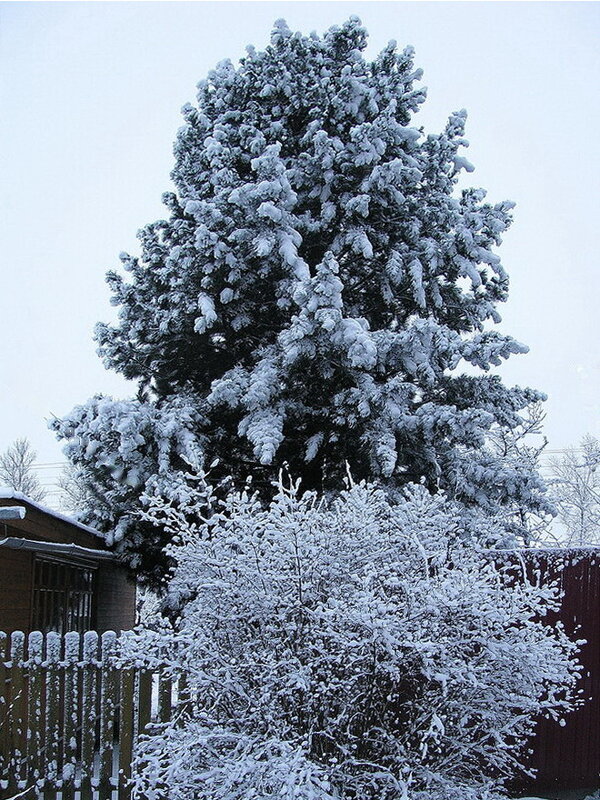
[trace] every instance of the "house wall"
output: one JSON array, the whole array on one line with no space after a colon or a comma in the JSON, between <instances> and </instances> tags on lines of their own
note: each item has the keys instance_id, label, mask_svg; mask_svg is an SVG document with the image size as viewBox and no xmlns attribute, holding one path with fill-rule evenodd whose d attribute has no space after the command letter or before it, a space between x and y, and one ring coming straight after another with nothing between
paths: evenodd
<instances>
[{"instance_id":1,"label":"house wall","mask_svg":"<svg viewBox=\"0 0 600 800\"><path fill-rule=\"evenodd\" d=\"M33 553L0 548L0 629L8 633L17 630L28 630L30 623L32 586L31 588Z\"/></svg>"},{"instance_id":2,"label":"house wall","mask_svg":"<svg viewBox=\"0 0 600 800\"><path fill-rule=\"evenodd\" d=\"M33 570L34 552L17 550L4 547L0 549L0 630L8 632L15 630L29 631L32 617ZM98 561L95 579L94 614L94 627L98 632L128 630L134 626L136 614L136 594L135 585L123 567L116 562ZM103 539L64 519L53 516L24 501L0 497L0 506L11 505L22 505L26 507L25 519L0 524L0 538L13 537L65 544L73 544L92 549L106 549ZM63 560L68 564L70 560L66 555Z\"/></svg>"},{"instance_id":3,"label":"house wall","mask_svg":"<svg viewBox=\"0 0 600 800\"><path fill-rule=\"evenodd\" d=\"M33 564L34 552L0 548L0 630L9 633L15 630L30 631L31 615ZM102 633L109 629L115 631L128 630L134 627L136 616L136 589L134 583L123 568L112 564L100 564L96 572L95 605L95 629Z\"/></svg>"},{"instance_id":4,"label":"house wall","mask_svg":"<svg viewBox=\"0 0 600 800\"><path fill-rule=\"evenodd\" d=\"M107 630L119 631L132 629L135 625L136 609L136 592L135 585L124 568L115 565L103 563L99 566L96 576L96 595L97 599L96 612L96 629L101 633Z\"/></svg>"}]
</instances>

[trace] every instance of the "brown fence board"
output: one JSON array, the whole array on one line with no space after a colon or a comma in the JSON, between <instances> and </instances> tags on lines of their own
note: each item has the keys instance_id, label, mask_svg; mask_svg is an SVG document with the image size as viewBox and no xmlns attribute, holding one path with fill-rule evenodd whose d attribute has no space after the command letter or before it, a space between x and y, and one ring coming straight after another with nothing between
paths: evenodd
<instances>
[{"instance_id":1,"label":"brown fence board","mask_svg":"<svg viewBox=\"0 0 600 800\"><path fill-rule=\"evenodd\" d=\"M45 692L46 697L45 710L44 742L45 758L45 771L44 776L48 785L45 789L44 799L53 800L52 787L58 780L62 759L60 744L61 738L60 714L61 704L61 675L62 637L57 633L50 632L46 637L45 672L46 681Z\"/></svg>"},{"instance_id":2,"label":"brown fence board","mask_svg":"<svg viewBox=\"0 0 600 800\"><path fill-rule=\"evenodd\" d=\"M146 732L146 726L151 722L152 712L153 673L145 670L138 673L138 700L137 727L134 733L136 737Z\"/></svg>"},{"instance_id":3,"label":"brown fence board","mask_svg":"<svg viewBox=\"0 0 600 800\"><path fill-rule=\"evenodd\" d=\"M28 703L27 716L28 720L41 720L43 716L43 707L45 683L45 671L43 667L44 645L44 638L42 632L31 632L28 638L27 666L28 672ZM27 762L32 764L36 767L30 777L36 780L43 778L45 771L45 752L42 726L37 724L27 726Z\"/></svg>"},{"instance_id":4,"label":"brown fence board","mask_svg":"<svg viewBox=\"0 0 600 800\"><path fill-rule=\"evenodd\" d=\"M103 634L101 640L101 652L102 674L100 701L100 731L99 754L99 773L98 784L101 795L109 797L113 787L113 771L115 731L115 720L117 709L119 705L119 677L118 672L111 664L111 654L115 644L116 635L110 631Z\"/></svg>"},{"instance_id":5,"label":"brown fence board","mask_svg":"<svg viewBox=\"0 0 600 800\"><path fill-rule=\"evenodd\" d=\"M89 631L84 634L81 670L82 675L81 680L82 685L81 702L81 722L82 726L80 767L81 773L81 787L82 793L87 794L91 793L94 770L94 763L99 700L98 689L99 668L98 653L99 638L97 632Z\"/></svg>"},{"instance_id":6,"label":"brown fence board","mask_svg":"<svg viewBox=\"0 0 600 800\"><path fill-rule=\"evenodd\" d=\"M130 791L131 766L133 747L135 706L134 701L135 675L133 669L122 669L120 676L121 680L120 691L120 734L119 739L120 743L119 758L119 797L125 800L129 800Z\"/></svg>"},{"instance_id":7,"label":"brown fence board","mask_svg":"<svg viewBox=\"0 0 600 800\"><path fill-rule=\"evenodd\" d=\"M9 646L9 639L6 633L0 631L0 779L6 779L8 768L8 761L10 753L10 747L8 727L10 694L10 688L9 675L5 663L9 658L7 650Z\"/></svg>"},{"instance_id":8,"label":"brown fence board","mask_svg":"<svg viewBox=\"0 0 600 800\"><path fill-rule=\"evenodd\" d=\"M11 634L10 660L10 699L9 714L11 761L9 768L8 785L9 791L16 791L23 777L26 751L26 737L25 726L27 702L26 687L22 665L25 653L25 637L23 633L18 631Z\"/></svg>"},{"instance_id":9,"label":"brown fence board","mask_svg":"<svg viewBox=\"0 0 600 800\"><path fill-rule=\"evenodd\" d=\"M78 632L70 632L65 635L64 652L64 711L62 751L63 759L62 775L63 785L63 800L74 800L74 785L77 767L77 755L80 745L81 731L79 693L80 676L78 667L81 647L80 636Z\"/></svg>"}]
</instances>

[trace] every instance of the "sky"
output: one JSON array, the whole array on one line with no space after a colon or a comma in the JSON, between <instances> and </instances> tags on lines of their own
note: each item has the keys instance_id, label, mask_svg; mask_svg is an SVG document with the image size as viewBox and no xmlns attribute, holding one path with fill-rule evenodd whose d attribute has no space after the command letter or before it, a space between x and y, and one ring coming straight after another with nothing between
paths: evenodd
<instances>
[{"instance_id":1,"label":"sky","mask_svg":"<svg viewBox=\"0 0 600 800\"><path fill-rule=\"evenodd\" d=\"M42 483L52 485L65 458L46 423L99 392L123 398L134 393L134 387L104 368L94 349L93 324L114 319L104 275L119 266L119 252L138 253L136 231L145 224L165 216L160 195L171 188L172 149L183 103L195 100L195 85L221 59L239 60L247 44L265 47L274 21L283 16L293 30L321 32L357 13L371 34L367 55L373 56L392 38L416 48L416 65L422 67L429 98L413 122L432 132L440 131L452 110L468 109L469 158L476 168L467 183L486 188L490 201L515 200L515 220L499 252L511 279L510 299L501 309L501 331L530 346L530 353L511 358L499 371L506 383L533 386L547 393L545 433L552 451L577 444L584 434L600 435L600 267L598 254L600 165L598 134L600 127L600 3L590 2L339 2L0 2L0 382L0 452L18 437L28 437L38 454Z\"/></svg>"}]
</instances>

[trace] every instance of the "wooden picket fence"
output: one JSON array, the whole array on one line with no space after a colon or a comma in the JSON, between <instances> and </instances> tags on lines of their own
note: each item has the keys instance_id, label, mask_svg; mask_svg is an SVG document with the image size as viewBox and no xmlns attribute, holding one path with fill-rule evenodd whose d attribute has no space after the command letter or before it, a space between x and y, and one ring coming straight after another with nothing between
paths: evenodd
<instances>
[{"instance_id":1,"label":"wooden picket fence","mask_svg":"<svg viewBox=\"0 0 600 800\"><path fill-rule=\"evenodd\" d=\"M133 745L136 739L148 726L169 720L182 692L182 681L172 680L159 669L153 672L130 668L117 669L112 658L117 639L113 631L102 634L90 631L82 635L75 632L65 634L33 632L26 636L21 632L0 635L0 797L24 800L129 800Z\"/></svg>"}]
</instances>

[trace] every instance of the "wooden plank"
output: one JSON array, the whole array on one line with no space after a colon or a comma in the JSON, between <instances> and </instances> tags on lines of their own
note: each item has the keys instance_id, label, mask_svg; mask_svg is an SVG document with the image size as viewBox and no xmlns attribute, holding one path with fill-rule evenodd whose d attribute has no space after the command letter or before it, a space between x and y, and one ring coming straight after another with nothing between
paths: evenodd
<instances>
[{"instance_id":1,"label":"wooden plank","mask_svg":"<svg viewBox=\"0 0 600 800\"><path fill-rule=\"evenodd\" d=\"M131 793L130 785L131 773L131 765L133 749L134 713L135 706L134 701L135 675L133 668L121 669L120 680L119 760L119 800L129 800Z\"/></svg>"},{"instance_id":2,"label":"wooden plank","mask_svg":"<svg viewBox=\"0 0 600 800\"><path fill-rule=\"evenodd\" d=\"M115 719L118 702L119 689L118 674L111 661L111 655L115 647L116 636L114 632L108 631L103 634L101 640L100 706L100 738L98 751L99 755L99 767L98 786L101 798L110 798L113 787L113 756L115 737Z\"/></svg>"},{"instance_id":3,"label":"wooden plank","mask_svg":"<svg viewBox=\"0 0 600 800\"><path fill-rule=\"evenodd\" d=\"M97 585L97 596L103 598L97 609L96 625L99 632L109 629L118 631L131 629L135 626L136 604L136 591L135 584L122 566L107 561L99 565L96 575Z\"/></svg>"},{"instance_id":4,"label":"wooden plank","mask_svg":"<svg viewBox=\"0 0 600 800\"><path fill-rule=\"evenodd\" d=\"M36 781L43 778L45 774L45 753L43 737L44 717L43 695L45 686L43 661L44 651L44 636L39 630L29 633L28 642L28 701L27 724L27 753L28 777L30 781Z\"/></svg>"},{"instance_id":5,"label":"wooden plank","mask_svg":"<svg viewBox=\"0 0 600 800\"><path fill-rule=\"evenodd\" d=\"M61 663L62 637L57 632L47 632L46 637L46 650L44 663L46 674L45 699L45 708L46 714L44 735L45 755L46 753L44 800L54 800L56 793L53 787L58 779L62 758L60 745L61 741L60 709L61 699Z\"/></svg>"},{"instance_id":6,"label":"wooden plank","mask_svg":"<svg viewBox=\"0 0 600 800\"><path fill-rule=\"evenodd\" d=\"M92 791L92 782L94 778L94 760L95 756L99 698L98 691L98 681L99 671L98 650L99 638L96 631L87 631L83 637L81 712L82 731L81 736L81 787L82 797L91 797Z\"/></svg>"},{"instance_id":7,"label":"wooden plank","mask_svg":"<svg viewBox=\"0 0 600 800\"><path fill-rule=\"evenodd\" d=\"M81 638L79 632L67 632L64 638L64 710L62 784L63 788L62 795L63 800L74 800L74 792L80 734L79 676L78 669L81 647Z\"/></svg>"},{"instance_id":8,"label":"wooden plank","mask_svg":"<svg viewBox=\"0 0 600 800\"><path fill-rule=\"evenodd\" d=\"M8 647L9 638L5 632L0 632L0 780L6 780L8 772L8 762L10 750L9 743L9 703L10 699L9 682L9 674L5 664L8 659L7 647Z\"/></svg>"},{"instance_id":9,"label":"wooden plank","mask_svg":"<svg viewBox=\"0 0 600 800\"><path fill-rule=\"evenodd\" d=\"M10 725L10 761L8 781L9 794L18 788L20 780L26 779L26 738L25 729L26 725L27 705L26 685L24 677L25 643L25 636L23 632L17 631L11 634L10 655L10 709L9 713Z\"/></svg>"},{"instance_id":10,"label":"wooden plank","mask_svg":"<svg viewBox=\"0 0 600 800\"><path fill-rule=\"evenodd\" d=\"M143 670L138 673L138 690L137 717L137 725L134 734L136 737L145 733L147 725L151 723L152 700L153 674L151 671Z\"/></svg>"}]
</instances>

